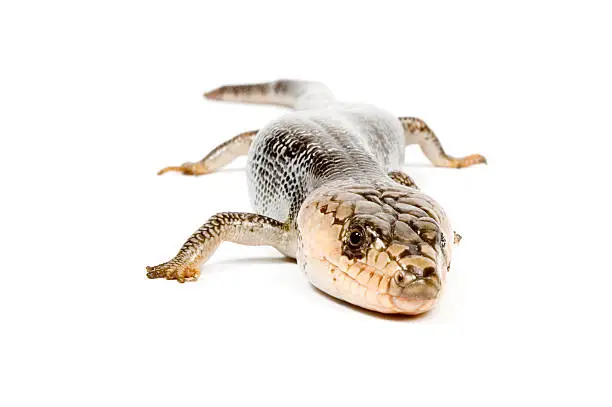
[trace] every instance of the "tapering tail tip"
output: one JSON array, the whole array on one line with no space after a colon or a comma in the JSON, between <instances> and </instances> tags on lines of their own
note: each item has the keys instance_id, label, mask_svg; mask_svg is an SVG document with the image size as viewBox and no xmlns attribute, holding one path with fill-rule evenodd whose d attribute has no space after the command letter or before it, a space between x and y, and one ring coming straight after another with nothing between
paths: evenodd
<instances>
[{"instance_id":1,"label":"tapering tail tip","mask_svg":"<svg viewBox=\"0 0 612 407\"><path fill-rule=\"evenodd\" d=\"M204 98L211 100L218 100L220 99L223 92L223 87L220 87L204 93Z\"/></svg>"},{"instance_id":2,"label":"tapering tail tip","mask_svg":"<svg viewBox=\"0 0 612 407\"><path fill-rule=\"evenodd\" d=\"M246 84L226 85L207 92L203 95L206 99L233 102L260 104L269 104L302 109L308 107L324 105L333 100L333 96L327 87L319 83L293 80L279 80L271 82L267 82Z\"/></svg>"}]
</instances>

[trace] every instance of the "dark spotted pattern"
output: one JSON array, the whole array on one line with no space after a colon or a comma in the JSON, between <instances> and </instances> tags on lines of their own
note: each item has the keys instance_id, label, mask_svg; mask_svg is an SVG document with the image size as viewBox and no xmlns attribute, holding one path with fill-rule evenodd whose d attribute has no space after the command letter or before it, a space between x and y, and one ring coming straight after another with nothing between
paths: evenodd
<instances>
[{"instance_id":1,"label":"dark spotted pattern","mask_svg":"<svg viewBox=\"0 0 612 407\"><path fill-rule=\"evenodd\" d=\"M344 252L351 257L356 257L356 249L347 246L346 242L351 230L356 227L372 232L386 245L396 242L407 247L404 251L397 254L397 258L418 255L424 255L422 248L425 244L435 248L439 246L443 249L447 243L442 230L442 225L444 214L436 202L417 191L399 186L391 185L386 182L374 182L372 186L348 185L343 185L341 193L323 194L322 198L328 201L350 206L349 212L334 222L343 226L340 236L344 242ZM364 239L364 247L371 243L371 238Z\"/></svg>"},{"instance_id":2,"label":"dark spotted pattern","mask_svg":"<svg viewBox=\"0 0 612 407\"><path fill-rule=\"evenodd\" d=\"M327 183L339 180L345 180L357 183L373 183L390 180L387 174L389 170L400 166L403 160L403 136L400 123L384 112L368 107L353 106L342 110L311 110L293 113L274 122L259 132L250 149L247 169L248 181L253 208L257 212L281 221L294 221L304 199L315 189ZM367 123L367 131L362 130Z\"/></svg>"}]
</instances>

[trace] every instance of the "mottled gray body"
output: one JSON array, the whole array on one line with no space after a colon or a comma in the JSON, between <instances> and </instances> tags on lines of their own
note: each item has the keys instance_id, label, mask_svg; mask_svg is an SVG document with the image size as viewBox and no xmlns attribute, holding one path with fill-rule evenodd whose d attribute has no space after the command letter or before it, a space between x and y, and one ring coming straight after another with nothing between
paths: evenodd
<instances>
[{"instance_id":1,"label":"mottled gray body","mask_svg":"<svg viewBox=\"0 0 612 407\"><path fill-rule=\"evenodd\" d=\"M224 86L204 94L208 99L283 105L297 110L274 121L259 131L244 132L221 144L200 161L163 168L159 174L174 170L191 176L214 172L239 156L248 154L247 175L253 213L220 212L213 216L186 241L173 259L153 267L147 267L147 277L175 279L182 281L198 278L200 264L206 261L223 241L252 245L270 245L289 256L294 257L313 285L335 297L365 308L388 313L416 314L430 309L437 301L450 266L452 249L447 242L454 241L449 221L439 204L420 190L409 176L401 171L405 144L418 144L431 162L438 166L458 168L484 162L484 157L478 155L456 158L445 153L437 137L421 119L403 117L398 118L370 105L337 103L328 88L317 82L280 80L266 83Z\"/></svg>"},{"instance_id":2,"label":"mottled gray body","mask_svg":"<svg viewBox=\"0 0 612 407\"><path fill-rule=\"evenodd\" d=\"M294 221L303 202L311 192L327 183L342 180L355 183L378 184L382 182L392 182L387 175L390 171L399 169L404 159L404 130L397 118L382 110L368 105L346 104L336 104L327 108L298 111L285 115L259 131L249 151L247 169L248 183L251 203L255 212L283 222Z\"/></svg>"}]
</instances>

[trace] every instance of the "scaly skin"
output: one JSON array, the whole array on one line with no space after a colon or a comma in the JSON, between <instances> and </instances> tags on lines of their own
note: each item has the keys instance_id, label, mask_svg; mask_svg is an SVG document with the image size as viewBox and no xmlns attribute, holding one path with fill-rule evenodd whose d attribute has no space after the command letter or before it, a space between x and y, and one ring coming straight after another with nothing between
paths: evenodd
<instances>
[{"instance_id":1,"label":"scaly skin","mask_svg":"<svg viewBox=\"0 0 612 407\"><path fill-rule=\"evenodd\" d=\"M393 184L379 185L374 188L370 185L334 184L319 189L305 202L298 217L300 236L298 247L298 260L315 286L332 295L359 306L385 313L417 314L431 309L437 301L450 265L451 247L446 236L451 236L450 226L443 211L437 203L417 190ZM350 237L355 232L362 236L361 242Z\"/></svg>"},{"instance_id":2,"label":"scaly skin","mask_svg":"<svg viewBox=\"0 0 612 407\"><path fill-rule=\"evenodd\" d=\"M282 117L260 130L241 134L222 144L198 162L165 168L158 173L173 171L188 175L212 173L237 157L248 153L247 176L254 213L221 213L214 216L191 236L172 260L154 267L147 267L147 277L175 279L181 282L198 279L200 265L206 261L224 240L249 245L270 245L289 256L294 257L313 285L333 296L361 307L385 313L419 314L430 309L437 303L450 268L453 243L458 243L460 236L453 233L450 223L440 205L418 188L412 178L400 170L406 145L418 144L431 162L440 167L460 168L487 162L483 156L476 154L458 158L446 154L438 138L423 120L407 117L397 118L373 106L336 103L329 89L320 83L282 80L276 82L247 85L225 86L204 94L209 99L290 106L300 111Z\"/></svg>"}]
</instances>

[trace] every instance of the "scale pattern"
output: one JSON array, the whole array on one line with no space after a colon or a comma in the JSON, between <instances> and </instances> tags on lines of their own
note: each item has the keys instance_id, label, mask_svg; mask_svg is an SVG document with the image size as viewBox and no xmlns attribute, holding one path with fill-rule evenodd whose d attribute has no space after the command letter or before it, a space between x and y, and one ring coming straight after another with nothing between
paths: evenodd
<instances>
[{"instance_id":1,"label":"scale pattern","mask_svg":"<svg viewBox=\"0 0 612 407\"><path fill-rule=\"evenodd\" d=\"M346 180L356 183L372 183L388 179L387 172L400 167L404 157L404 139L403 130L398 120L386 112L367 105L356 105L340 104L331 109L308 110L298 111L280 118L261 130L250 148L247 167L247 176L252 206L256 212L283 222L295 220L301 204L312 191L326 183L337 180Z\"/></svg>"},{"instance_id":2,"label":"scale pattern","mask_svg":"<svg viewBox=\"0 0 612 407\"><path fill-rule=\"evenodd\" d=\"M457 168L487 161L480 154L457 158L446 154L434 133L419 118L395 118L384 111L370 105L337 103L328 88L315 82L281 80L267 83L223 86L205 94L208 99L289 106L296 109L257 132L244 133L219 146L201 161L162 169L197 175L214 171L248 150L247 175L250 197L254 213L220 213L214 216L190 237L174 259L146 270L150 278L163 277L180 281L197 278L200 264L206 261L223 240L249 245L269 245L294 258L314 286L335 297L367 309L388 313L418 314L432 308L438 300L450 268L452 251L450 242L457 241L444 211L437 202L420 190L409 176L401 171L405 144L418 144L434 165Z\"/></svg>"}]
</instances>

